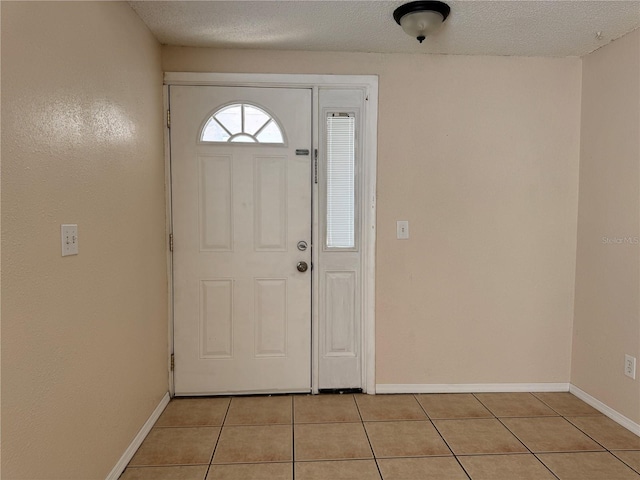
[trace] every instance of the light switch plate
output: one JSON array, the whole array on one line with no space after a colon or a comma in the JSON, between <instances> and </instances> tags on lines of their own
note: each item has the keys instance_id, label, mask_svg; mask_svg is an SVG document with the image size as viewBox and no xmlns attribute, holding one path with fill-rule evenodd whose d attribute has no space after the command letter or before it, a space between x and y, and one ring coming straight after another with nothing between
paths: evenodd
<instances>
[{"instance_id":1,"label":"light switch plate","mask_svg":"<svg viewBox=\"0 0 640 480\"><path fill-rule=\"evenodd\" d=\"M78 228L77 224L62 224L61 227L62 256L77 255L78 253Z\"/></svg>"},{"instance_id":2,"label":"light switch plate","mask_svg":"<svg viewBox=\"0 0 640 480\"><path fill-rule=\"evenodd\" d=\"M408 239L409 237L409 222L407 221L397 221L397 239Z\"/></svg>"}]
</instances>

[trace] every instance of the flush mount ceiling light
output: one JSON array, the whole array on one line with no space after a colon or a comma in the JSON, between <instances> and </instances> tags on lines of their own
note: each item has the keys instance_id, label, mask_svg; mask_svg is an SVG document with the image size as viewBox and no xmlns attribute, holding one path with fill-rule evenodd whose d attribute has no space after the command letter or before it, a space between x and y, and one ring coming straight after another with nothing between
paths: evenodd
<instances>
[{"instance_id":1,"label":"flush mount ceiling light","mask_svg":"<svg viewBox=\"0 0 640 480\"><path fill-rule=\"evenodd\" d=\"M450 13L450 7L445 3L438 1L414 1L401 6L394 11L393 16L395 20L403 29L407 34L415 38L421 43L430 34L440 27Z\"/></svg>"}]
</instances>

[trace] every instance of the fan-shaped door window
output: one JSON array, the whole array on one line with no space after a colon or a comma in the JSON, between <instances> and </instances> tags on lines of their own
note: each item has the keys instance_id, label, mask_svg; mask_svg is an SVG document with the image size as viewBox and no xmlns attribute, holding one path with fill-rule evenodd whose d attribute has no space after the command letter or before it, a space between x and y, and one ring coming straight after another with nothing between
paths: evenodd
<instances>
[{"instance_id":1,"label":"fan-shaped door window","mask_svg":"<svg viewBox=\"0 0 640 480\"><path fill-rule=\"evenodd\" d=\"M230 142L237 143L284 144L283 130L273 116L258 106L246 103L237 103L223 107L215 112L203 126L200 141L205 142L226 143Z\"/></svg>"}]
</instances>

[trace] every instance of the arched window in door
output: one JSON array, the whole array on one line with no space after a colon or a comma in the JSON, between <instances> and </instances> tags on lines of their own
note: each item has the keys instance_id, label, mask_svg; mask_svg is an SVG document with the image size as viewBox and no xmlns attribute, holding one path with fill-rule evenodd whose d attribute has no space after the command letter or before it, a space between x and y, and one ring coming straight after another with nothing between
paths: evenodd
<instances>
[{"instance_id":1,"label":"arched window in door","mask_svg":"<svg viewBox=\"0 0 640 480\"><path fill-rule=\"evenodd\" d=\"M275 118L263 109L255 105L247 103L236 103L222 107L213 113L201 130L200 142L225 143L241 143L276 144L285 145L283 130Z\"/></svg>"}]
</instances>

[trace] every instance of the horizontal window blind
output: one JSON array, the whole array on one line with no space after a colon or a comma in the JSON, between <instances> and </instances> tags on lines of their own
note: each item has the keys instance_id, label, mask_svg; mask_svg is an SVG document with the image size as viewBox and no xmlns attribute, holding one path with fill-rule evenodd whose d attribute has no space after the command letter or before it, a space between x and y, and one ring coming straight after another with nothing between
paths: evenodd
<instances>
[{"instance_id":1,"label":"horizontal window blind","mask_svg":"<svg viewBox=\"0 0 640 480\"><path fill-rule=\"evenodd\" d=\"M329 113L327 117L326 132L327 155L326 164L327 168L326 191L326 248L355 248L355 242L355 121L355 117L344 114Z\"/></svg>"}]
</instances>

